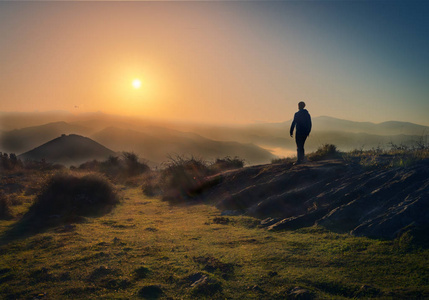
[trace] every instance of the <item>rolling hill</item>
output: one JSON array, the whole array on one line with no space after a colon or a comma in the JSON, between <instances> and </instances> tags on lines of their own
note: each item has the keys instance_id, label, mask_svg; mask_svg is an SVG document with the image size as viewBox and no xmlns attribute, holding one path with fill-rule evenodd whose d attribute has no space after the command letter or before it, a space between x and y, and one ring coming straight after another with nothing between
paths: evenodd
<instances>
[{"instance_id":1,"label":"rolling hill","mask_svg":"<svg viewBox=\"0 0 429 300\"><path fill-rule=\"evenodd\" d=\"M186 133L159 127L148 127L140 131L111 127L103 130L91 136L95 140L103 144L112 149L119 151L132 151L137 153L141 157L157 163L161 163L165 161L169 155L180 155L201 157L206 160L212 160L227 156L244 158L248 164L257 164L267 162L276 157L270 152L255 145L228 141L216 141L208 139L193 133Z\"/></svg>"},{"instance_id":2,"label":"rolling hill","mask_svg":"<svg viewBox=\"0 0 429 300\"><path fill-rule=\"evenodd\" d=\"M63 134L74 134L87 135L91 132L90 128L85 127L78 125L72 125L61 120L60 122L53 122L38 126L26 127L21 129L17 129L5 132L0 137L1 150L5 152L15 153L19 154L39 146Z\"/></svg>"},{"instance_id":3,"label":"rolling hill","mask_svg":"<svg viewBox=\"0 0 429 300\"><path fill-rule=\"evenodd\" d=\"M132 151L147 159L158 163L166 160L167 154L190 155L197 155L209 160L224 156L239 156L245 158L247 162L251 164L268 163L275 155L284 156L294 155L296 148L295 142L289 135L290 120L279 123L264 123L240 125L210 125L164 122L117 116L98 113L76 115L68 114L35 114L9 115L1 112L3 131L0 136L0 151L19 154L30 150L63 134L77 134L90 137L104 145L116 151ZM354 149L389 148L391 144L413 146L418 142L428 143L429 127L412 123L391 121L377 124L368 122L357 122L322 116L313 118L313 130L306 143L306 152L312 152L322 145L328 143L336 145L341 151L349 151ZM57 120L61 116L65 121L55 122L17 129L4 131L20 125L40 123L44 121Z\"/></svg>"},{"instance_id":4,"label":"rolling hill","mask_svg":"<svg viewBox=\"0 0 429 300\"><path fill-rule=\"evenodd\" d=\"M32 150L19 155L19 158L23 160L34 160L38 161L43 159L48 162L66 165L78 165L84 162L96 159L99 160L105 160L111 155L115 155L115 152L94 141L89 138L74 134L67 135L63 134L62 136L54 139Z\"/></svg>"}]
</instances>

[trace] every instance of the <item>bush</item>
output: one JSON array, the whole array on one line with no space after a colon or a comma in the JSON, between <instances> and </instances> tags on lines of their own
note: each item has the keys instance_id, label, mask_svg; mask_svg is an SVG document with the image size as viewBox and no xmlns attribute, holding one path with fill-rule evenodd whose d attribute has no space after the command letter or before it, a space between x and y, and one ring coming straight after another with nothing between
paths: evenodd
<instances>
[{"instance_id":1,"label":"bush","mask_svg":"<svg viewBox=\"0 0 429 300\"><path fill-rule=\"evenodd\" d=\"M245 163L245 160L240 158L236 156L232 158L228 156L227 157L220 159L222 158L217 158L215 162L209 166L209 169L214 172L219 172L225 170L229 170L234 169L243 168Z\"/></svg>"},{"instance_id":2,"label":"bush","mask_svg":"<svg viewBox=\"0 0 429 300\"><path fill-rule=\"evenodd\" d=\"M162 191L160 183L160 177L159 172L150 172L146 174L145 174L143 178L142 187L142 191L145 196L152 197L159 195L163 192Z\"/></svg>"},{"instance_id":3,"label":"bush","mask_svg":"<svg viewBox=\"0 0 429 300\"><path fill-rule=\"evenodd\" d=\"M0 219L8 219L12 218L12 213L10 207L10 202L6 195L4 193L0 193Z\"/></svg>"},{"instance_id":4,"label":"bush","mask_svg":"<svg viewBox=\"0 0 429 300\"><path fill-rule=\"evenodd\" d=\"M24 168L28 170L48 171L59 170L65 169L65 166L64 166L60 164L54 164L46 162L43 158L42 160L38 161L32 160L26 160L23 164Z\"/></svg>"},{"instance_id":5,"label":"bush","mask_svg":"<svg viewBox=\"0 0 429 300\"><path fill-rule=\"evenodd\" d=\"M163 164L167 167L161 172L161 185L163 189L163 199L171 201L180 201L198 194L201 186L205 182L205 177L209 174L209 170L205 161L193 157L187 158L180 156L174 158L170 157L168 162Z\"/></svg>"},{"instance_id":6,"label":"bush","mask_svg":"<svg viewBox=\"0 0 429 300\"><path fill-rule=\"evenodd\" d=\"M287 157L285 158L276 158L271 160L271 164L293 164L296 160L296 158Z\"/></svg>"},{"instance_id":7,"label":"bush","mask_svg":"<svg viewBox=\"0 0 429 300\"><path fill-rule=\"evenodd\" d=\"M22 167L22 161L17 158L16 154L12 153L9 154L0 152L0 171L1 169L6 170L13 170Z\"/></svg>"},{"instance_id":8,"label":"bush","mask_svg":"<svg viewBox=\"0 0 429 300\"><path fill-rule=\"evenodd\" d=\"M115 156L110 156L107 160L100 162L96 160L86 162L82 164L77 169L94 172L100 172L112 179L118 180L125 179L129 177L136 176L149 171L150 170L149 166L145 163L139 162L139 156L131 152L122 152L122 158Z\"/></svg>"},{"instance_id":9,"label":"bush","mask_svg":"<svg viewBox=\"0 0 429 300\"><path fill-rule=\"evenodd\" d=\"M53 176L46 184L30 209L29 214L30 218L35 218L44 220L48 220L54 218L60 221L74 221L83 216L89 216L101 214L108 212L119 202L118 197L113 187L106 178L98 175L92 174L81 177L61 173Z\"/></svg>"},{"instance_id":10,"label":"bush","mask_svg":"<svg viewBox=\"0 0 429 300\"><path fill-rule=\"evenodd\" d=\"M332 144L324 144L315 151L317 152L311 153L307 156L310 161L317 161L325 159L339 158L341 157L341 153L337 150L336 146Z\"/></svg>"},{"instance_id":11,"label":"bush","mask_svg":"<svg viewBox=\"0 0 429 300\"><path fill-rule=\"evenodd\" d=\"M94 159L95 160L89 161L88 161L79 165L78 169L81 170L90 171L94 172L99 171L100 165L101 163Z\"/></svg>"},{"instance_id":12,"label":"bush","mask_svg":"<svg viewBox=\"0 0 429 300\"><path fill-rule=\"evenodd\" d=\"M126 167L125 173L126 172L128 176L134 176L149 171L150 169L148 165L144 163L140 163L138 155L132 152L123 152L122 156Z\"/></svg>"}]
</instances>

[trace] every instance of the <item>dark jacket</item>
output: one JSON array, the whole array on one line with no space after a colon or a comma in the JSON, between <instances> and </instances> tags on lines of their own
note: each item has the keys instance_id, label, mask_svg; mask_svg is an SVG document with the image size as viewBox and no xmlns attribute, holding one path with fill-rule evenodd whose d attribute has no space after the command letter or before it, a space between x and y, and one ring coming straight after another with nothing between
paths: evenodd
<instances>
[{"instance_id":1,"label":"dark jacket","mask_svg":"<svg viewBox=\"0 0 429 300\"><path fill-rule=\"evenodd\" d=\"M290 128L290 135L292 135L295 127L296 125L296 135L303 136L308 136L311 130L312 126L311 118L310 115L306 109L302 109L295 113L293 121Z\"/></svg>"}]
</instances>

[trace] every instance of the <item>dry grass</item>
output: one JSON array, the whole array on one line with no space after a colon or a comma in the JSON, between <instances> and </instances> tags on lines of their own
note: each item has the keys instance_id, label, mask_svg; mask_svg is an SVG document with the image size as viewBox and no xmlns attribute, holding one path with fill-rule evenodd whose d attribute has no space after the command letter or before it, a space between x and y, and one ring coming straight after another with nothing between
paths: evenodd
<instances>
[{"instance_id":1,"label":"dry grass","mask_svg":"<svg viewBox=\"0 0 429 300\"><path fill-rule=\"evenodd\" d=\"M87 218L84 223L62 225L24 239L11 241L2 238L0 249L0 298L11 299L25 299L45 293L48 299L132 299L150 295L164 299L286 299L296 285L305 289L311 294L326 299L344 299L356 297L429 297L428 275L426 271L429 266L428 250L419 250L403 253L391 242L385 242L331 233L318 227L286 232L270 232L258 227L255 219L247 217L222 217L216 208L201 204L172 206L167 202L143 196L139 188L126 188L120 205L109 214L96 218ZM6 229L4 224L14 225L0 220L0 228Z\"/></svg>"}]
</instances>

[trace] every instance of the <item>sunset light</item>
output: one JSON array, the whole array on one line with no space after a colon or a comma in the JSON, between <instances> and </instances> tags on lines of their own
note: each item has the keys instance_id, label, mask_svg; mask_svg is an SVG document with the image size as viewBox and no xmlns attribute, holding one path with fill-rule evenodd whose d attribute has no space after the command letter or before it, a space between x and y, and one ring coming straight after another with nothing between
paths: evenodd
<instances>
[{"instance_id":1,"label":"sunset light","mask_svg":"<svg viewBox=\"0 0 429 300\"><path fill-rule=\"evenodd\" d=\"M0 48L1 65L0 80L1 111L68 110L79 103L79 112L87 113L101 110L105 113L191 122L243 124L258 122L282 122L290 118L300 100L305 99L312 116L327 116L363 122L405 121L428 125L427 111L429 110L427 77L429 44L427 36L429 4L422 0L412 4L394 0L389 9L380 1L269 1L106 1L73 2L1 1L0 5L0 35L5 41Z\"/></svg>"},{"instance_id":2,"label":"sunset light","mask_svg":"<svg viewBox=\"0 0 429 300\"><path fill-rule=\"evenodd\" d=\"M333 0L302 1L292 0L190 1L176 0L90 1L0 1L0 299L339 299L360 298L429 299L429 0L389 0L381 1Z\"/></svg>"},{"instance_id":3,"label":"sunset light","mask_svg":"<svg viewBox=\"0 0 429 300\"><path fill-rule=\"evenodd\" d=\"M139 89L141 86L141 81L138 79L134 79L132 83L132 85L135 89Z\"/></svg>"}]
</instances>

